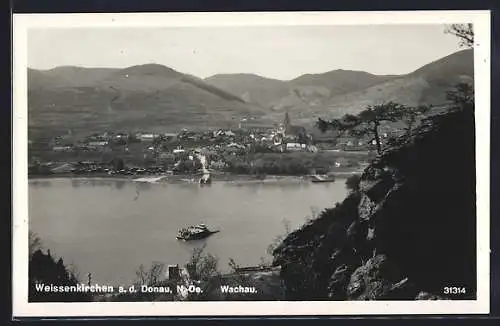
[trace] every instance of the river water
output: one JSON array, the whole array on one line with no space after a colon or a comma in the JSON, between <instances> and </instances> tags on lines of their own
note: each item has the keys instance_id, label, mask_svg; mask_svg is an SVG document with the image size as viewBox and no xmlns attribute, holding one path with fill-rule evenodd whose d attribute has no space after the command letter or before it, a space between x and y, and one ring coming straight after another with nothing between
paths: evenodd
<instances>
[{"instance_id":1,"label":"river water","mask_svg":"<svg viewBox=\"0 0 500 326\"><path fill-rule=\"evenodd\" d=\"M44 248L49 248L54 256L63 257L65 264L75 265L82 281L86 281L87 274L91 272L93 282L112 285L129 284L135 277L135 272L141 263L148 267L153 261L184 265L194 247L206 245L205 251L218 257L221 270L227 269L228 259L233 258L240 266L257 265L262 259L271 260L265 251L274 238L285 231L284 220L288 221L292 229L299 228L314 211L318 212L343 200L347 193L343 178L333 183L315 183L292 181L280 181L267 183L225 182L215 182L209 186L201 187L197 184L185 184L162 182L153 183L111 179L61 179L29 180L29 215L30 229L41 237ZM179 228L204 222L209 228L221 230L207 239L187 243L174 239Z\"/></svg>"}]
</instances>

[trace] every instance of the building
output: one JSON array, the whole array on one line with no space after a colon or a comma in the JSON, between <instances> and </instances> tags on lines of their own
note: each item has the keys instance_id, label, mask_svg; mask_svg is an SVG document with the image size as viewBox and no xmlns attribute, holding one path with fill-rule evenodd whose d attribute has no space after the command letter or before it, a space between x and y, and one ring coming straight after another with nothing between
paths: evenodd
<instances>
[{"instance_id":1,"label":"building","mask_svg":"<svg viewBox=\"0 0 500 326\"><path fill-rule=\"evenodd\" d=\"M95 147L103 147L108 145L108 141L90 141L88 144L88 146Z\"/></svg>"},{"instance_id":2,"label":"building","mask_svg":"<svg viewBox=\"0 0 500 326\"><path fill-rule=\"evenodd\" d=\"M233 142L229 144L228 143L227 147L231 148L231 147L240 149L244 149L246 148L245 145L240 144Z\"/></svg>"},{"instance_id":3,"label":"building","mask_svg":"<svg viewBox=\"0 0 500 326\"><path fill-rule=\"evenodd\" d=\"M161 136L163 136L165 140L171 140L177 138L177 134L175 133L165 133Z\"/></svg>"},{"instance_id":4,"label":"building","mask_svg":"<svg viewBox=\"0 0 500 326\"><path fill-rule=\"evenodd\" d=\"M186 151L181 147L180 146L178 147L172 151L174 154L180 153L184 153Z\"/></svg>"},{"instance_id":5,"label":"building","mask_svg":"<svg viewBox=\"0 0 500 326\"><path fill-rule=\"evenodd\" d=\"M142 141L152 141L158 136L152 133L143 133L145 134L140 134L138 138L139 139Z\"/></svg>"},{"instance_id":6,"label":"building","mask_svg":"<svg viewBox=\"0 0 500 326\"><path fill-rule=\"evenodd\" d=\"M285 116L282 125L278 128L278 133L281 134L284 140L295 141L302 143L309 143L310 137L307 133L305 128L301 126L292 125L290 117L288 112L285 112Z\"/></svg>"},{"instance_id":7,"label":"building","mask_svg":"<svg viewBox=\"0 0 500 326\"><path fill-rule=\"evenodd\" d=\"M286 143L286 150L289 151L298 151L307 149L305 144L297 143Z\"/></svg>"},{"instance_id":8,"label":"building","mask_svg":"<svg viewBox=\"0 0 500 326\"><path fill-rule=\"evenodd\" d=\"M56 152L67 151L71 151L72 149L72 147L70 146L55 146L51 148L53 149L52 150Z\"/></svg>"},{"instance_id":9,"label":"building","mask_svg":"<svg viewBox=\"0 0 500 326\"><path fill-rule=\"evenodd\" d=\"M178 264L176 265L168 265L167 270L167 276L166 274L167 279L172 280L179 280L181 276L179 265Z\"/></svg>"}]
</instances>

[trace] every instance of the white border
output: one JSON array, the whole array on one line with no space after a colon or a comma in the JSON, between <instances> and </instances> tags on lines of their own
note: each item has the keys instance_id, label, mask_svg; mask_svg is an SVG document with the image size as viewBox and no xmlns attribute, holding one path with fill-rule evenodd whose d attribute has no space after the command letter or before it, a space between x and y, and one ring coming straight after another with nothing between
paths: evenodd
<instances>
[{"instance_id":1,"label":"white border","mask_svg":"<svg viewBox=\"0 0 500 326\"><path fill-rule=\"evenodd\" d=\"M13 62L14 66L13 85L13 194L13 315L17 317L51 316L163 316L286 315L290 316L309 315L448 314L478 314L489 313L490 274L489 269L489 198L490 80L490 11L408 11L404 12L331 12L235 13L142 13L98 14L13 14ZM27 303L28 283L28 243L27 117L27 32L28 28L111 27L236 26L347 25L388 24L439 24L468 22L474 23L476 47L474 53L475 63L476 126L477 202L478 223L477 234L478 253L477 260L477 301L384 301L362 302L349 301L333 302L286 302L282 301L262 302L196 302L112 303Z\"/></svg>"}]
</instances>

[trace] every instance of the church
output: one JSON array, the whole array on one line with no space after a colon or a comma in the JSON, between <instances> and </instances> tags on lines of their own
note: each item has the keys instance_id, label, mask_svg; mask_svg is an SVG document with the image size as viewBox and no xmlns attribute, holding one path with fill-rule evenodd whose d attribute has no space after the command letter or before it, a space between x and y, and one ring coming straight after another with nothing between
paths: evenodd
<instances>
[{"instance_id":1,"label":"church","mask_svg":"<svg viewBox=\"0 0 500 326\"><path fill-rule=\"evenodd\" d=\"M282 124L279 129L279 131L282 135L283 139L290 141L293 141L301 143L308 143L311 137L307 133L305 127L292 125L288 112L285 112L284 120Z\"/></svg>"}]
</instances>

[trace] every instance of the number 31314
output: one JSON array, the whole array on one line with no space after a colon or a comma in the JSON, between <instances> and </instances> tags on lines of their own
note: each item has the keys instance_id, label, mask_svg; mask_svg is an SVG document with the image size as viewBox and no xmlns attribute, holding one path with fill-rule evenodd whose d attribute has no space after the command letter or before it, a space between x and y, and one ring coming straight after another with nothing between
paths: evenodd
<instances>
[{"instance_id":1,"label":"number 31314","mask_svg":"<svg viewBox=\"0 0 500 326\"><path fill-rule=\"evenodd\" d=\"M443 289L443 293L446 294L466 294L466 290L465 287L444 287Z\"/></svg>"}]
</instances>

